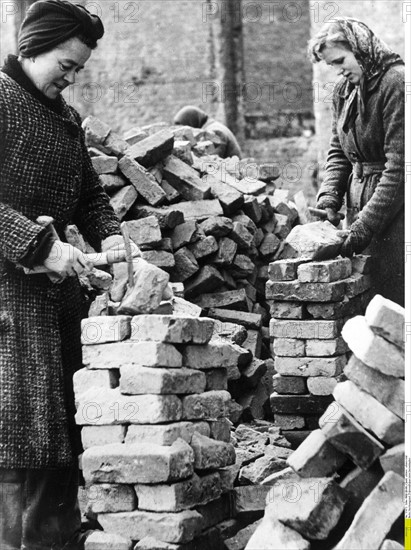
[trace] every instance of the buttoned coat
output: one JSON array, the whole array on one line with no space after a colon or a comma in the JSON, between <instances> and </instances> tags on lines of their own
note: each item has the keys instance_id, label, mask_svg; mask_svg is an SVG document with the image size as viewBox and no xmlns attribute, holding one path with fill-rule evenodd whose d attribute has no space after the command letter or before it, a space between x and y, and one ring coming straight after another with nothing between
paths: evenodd
<instances>
[{"instance_id":1,"label":"buttoned coat","mask_svg":"<svg viewBox=\"0 0 411 550\"><path fill-rule=\"evenodd\" d=\"M333 115L332 136L327 161L325 179L320 189L318 197L325 195L335 198L335 208L340 210L345 194L348 205L374 234L371 244L364 252L373 255L372 290L403 305L404 299L404 118L404 65L394 65L385 72L367 83L363 116L358 115L349 129L344 129L344 120L351 85L344 79L340 80L335 87L333 98Z\"/></svg>"},{"instance_id":2,"label":"buttoned coat","mask_svg":"<svg viewBox=\"0 0 411 550\"><path fill-rule=\"evenodd\" d=\"M61 284L53 284L45 274L28 276L18 266L19 260L35 247L41 228L35 221L40 214L52 216L61 235L66 224L75 223L91 244L98 247L103 238L119 233L119 223L92 167L86 147L79 114L64 102L61 114L50 110L9 76L0 72L0 468L49 468L70 466L77 458L77 431L74 424L74 406L72 379L74 371L81 367L80 321L82 308L81 292L77 278L69 277Z\"/></svg>"}]
</instances>

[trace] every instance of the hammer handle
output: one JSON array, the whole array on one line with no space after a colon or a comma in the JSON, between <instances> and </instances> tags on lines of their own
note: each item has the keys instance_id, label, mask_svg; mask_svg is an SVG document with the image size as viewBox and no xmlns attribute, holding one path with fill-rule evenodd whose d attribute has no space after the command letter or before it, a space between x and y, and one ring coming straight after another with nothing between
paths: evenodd
<instances>
[{"instance_id":1,"label":"hammer handle","mask_svg":"<svg viewBox=\"0 0 411 550\"><path fill-rule=\"evenodd\" d=\"M110 250L104 253L84 253L83 256L85 260L90 262L94 267L99 266L106 265L110 265L116 263L122 262L126 260L126 251L118 251ZM29 275L39 274L44 273L49 273L52 271L44 266L38 266L32 269L24 268L25 273Z\"/></svg>"},{"instance_id":2,"label":"hammer handle","mask_svg":"<svg viewBox=\"0 0 411 550\"><path fill-rule=\"evenodd\" d=\"M327 213L325 210L311 207L308 208L308 209L311 214L325 220L327 219ZM341 220L345 219L345 215L339 212L336 214L340 217L340 221Z\"/></svg>"}]
</instances>

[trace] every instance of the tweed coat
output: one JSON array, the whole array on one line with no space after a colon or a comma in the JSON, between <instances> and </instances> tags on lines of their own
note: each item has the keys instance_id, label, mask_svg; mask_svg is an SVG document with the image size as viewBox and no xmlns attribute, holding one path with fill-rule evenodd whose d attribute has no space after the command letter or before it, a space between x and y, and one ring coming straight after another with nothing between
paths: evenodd
<instances>
[{"instance_id":1,"label":"tweed coat","mask_svg":"<svg viewBox=\"0 0 411 550\"><path fill-rule=\"evenodd\" d=\"M404 126L404 66L394 65L381 75L368 83L365 98L365 116L357 116L354 122L348 130L343 128L344 120L350 89L349 84L343 79L336 84L333 97L333 117L332 136L327 161L325 178L319 192L318 197L326 196L334 199L334 207L339 210L346 194L348 211L352 223L357 216L374 233L370 246L363 252L371 254L373 258L372 281L372 291L403 305L404 301Z\"/></svg>"},{"instance_id":2,"label":"tweed coat","mask_svg":"<svg viewBox=\"0 0 411 550\"><path fill-rule=\"evenodd\" d=\"M79 114L63 101L61 115L48 108L10 77L0 72L0 468L51 468L71 466L76 459L78 437L74 422L74 406L72 379L74 371L81 367L80 323L82 304L78 279L70 277L61 284L53 284L45 274L28 276L16 265L36 244L41 228L34 222L39 215L49 215L55 219L55 227L61 233L67 223L76 223L86 238L97 248L104 237L119 233L119 223L93 169L85 144Z\"/></svg>"}]
</instances>

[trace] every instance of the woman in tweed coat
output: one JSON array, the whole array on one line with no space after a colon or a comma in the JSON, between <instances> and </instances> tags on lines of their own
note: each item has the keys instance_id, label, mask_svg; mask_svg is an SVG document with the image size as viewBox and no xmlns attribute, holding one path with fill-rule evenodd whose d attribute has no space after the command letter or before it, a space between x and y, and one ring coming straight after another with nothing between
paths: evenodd
<instances>
[{"instance_id":1,"label":"woman in tweed coat","mask_svg":"<svg viewBox=\"0 0 411 550\"><path fill-rule=\"evenodd\" d=\"M77 503L78 475L77 465L79 449L77 431L74 424L73 373L82 366L80 338L81 292L76 274L87 268L78 251L66 243L56 240L49 229L45 229L36 223L37 216L46 215L54 217L56 229L62 238L65 225L75 223L94 247L110 248L110 243L119 241L119 223L93 169L86 147L79 114L66 103L59 93L74 81L76 72L81 69L104 31L101 21L83 8L61 0L39 0L29 11L21 29L19 40L20 57L9 56L0 74L0 408L0 488L3 498L0 507L1 548L39 550L84 548L79 536L80 516ZM64 279L60 284L53 283L47 275L27 276L20 267L44 264Z\"/></svg>"},{"instance_id":2,"label":"woman in tweed coat","mask_svg":"<svg viewBox=\"0 0 411 550\"><path fill-rule=\"evenodd\" d=\"M336 18L333 23L329 23L309 42L309 52L314 63L321 60L334 67L342 77L335 86L333 98L333 116L332 137L326 167L326 174L317 198L317 207L327 210L330 221L337 222L335 215L340 208L346 195L349 234L340 253L347 256L362 252L373 255L372 291L403 305L404 299L404 64L401 58L387 47L364 23L351 18Z\"/></svg>"}]
</instances>

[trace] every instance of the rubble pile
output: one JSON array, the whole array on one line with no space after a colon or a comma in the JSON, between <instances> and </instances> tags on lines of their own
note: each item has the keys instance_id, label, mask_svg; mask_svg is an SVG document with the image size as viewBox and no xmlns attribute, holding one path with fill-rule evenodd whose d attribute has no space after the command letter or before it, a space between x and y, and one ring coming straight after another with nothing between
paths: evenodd
<instances>
[{"instance_id":1,"label":"rubble pile","mask_svg":"<svg viewBox=\"0 0 411 550\"><path fill-rule=\"evenodd\" d=\"M288 468L271 478L272 487L267 494L264 519L257 524L247 545L246 550L268 549L323 549L350 550L354 548L384 549L391 548L403 548L404 432L404 352L403 348L404 310L396 304L377 295L369 304L364 316L357 316L347 322L342 331L343 338L354 353L344 369L345 380L337 383L333 390L334 400L328 407L320 419L320 429L314 430L287 459Z\"/></svg>"},{"instance_id":2,"label":"rubble pile","mask_svg":"<svg viewBox=\"0 0 411 550\"><path fill-rule=\"evenodd\" d=\"M231 398L227 390L227 369L236 367L237 358L227 341L212 340L214 320L208 318L176 317L152 314L132 317L127 315L91 317L82 321L83 361L85 367L74 375L74 385L77 409L76 421L82 428L82 440L85 450L82 456L82 471L87 484L88 513L95 516L105 533L94 533L87 541L86 550L131 549L133 540L136 549L177 548L211 548L220 538L216 525L231 518L233 511L231 492L233 480L227 468L235 462L235 452L230 440L230 423L227 417L227 404Z\"/></svg>"}]
</instances>

